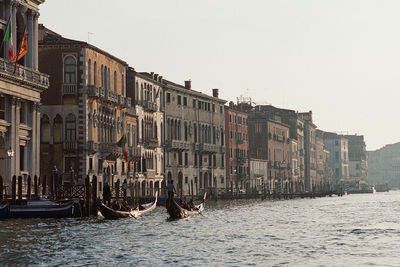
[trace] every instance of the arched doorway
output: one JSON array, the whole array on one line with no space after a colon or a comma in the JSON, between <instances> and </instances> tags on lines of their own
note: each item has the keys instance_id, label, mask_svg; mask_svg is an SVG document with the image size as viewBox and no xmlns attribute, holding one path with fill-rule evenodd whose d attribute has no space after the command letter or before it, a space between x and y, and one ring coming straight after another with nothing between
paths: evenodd
<instances>
[{"instance_id":1,"label":"arched doorway","mask_svg":"<svg viewBox=\"0 0 400 267\"><path fill-rule=\"evenodd\" d=\"M206 171L204 174L204 187L206 190L209 186L208 179L208 174Z\"/></svg>"}]
</instances>

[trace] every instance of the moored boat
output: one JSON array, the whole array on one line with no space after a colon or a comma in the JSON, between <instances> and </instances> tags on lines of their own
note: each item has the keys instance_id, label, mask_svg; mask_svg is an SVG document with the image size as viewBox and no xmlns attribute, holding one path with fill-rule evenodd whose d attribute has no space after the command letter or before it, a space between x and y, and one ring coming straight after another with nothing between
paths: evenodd
<instances>
[{"instance_id":1,"label":"moored boat","mask_svg":"<svg viewBox=\"0 0 400 267\"><path fill-rule=\"evenodd\" d=\"M182 208L174 199L171 199L167 200L166 205L167 211L170 216L171 219L187 218L194 215L201 214L205 207L205 204L206 194L205 192L202 202L198 205L196 205L194 210L190 210Z\"/></svg>"},{"instance_id":2,"label":"moored boat","mask_svg":"<svg viewBox=\"0 0 400 267\"><path fill-rule=\"evenodd\" d=\"M157 197L158 195L156 191L155 200L152 202L139 205L136 209L132 209L128 211L116 210L113 209L108 207L108 206L101 202L99 205L99 210L102 216L108 219L130 218L137 218L149 212L154 209L155 209L157 202Z\"/></svg>"},{"instance_id":3,"label":"moored boat","mask_svg":"<svg viewBox=\"0 0 400 267\"><path fill-rule=\"evenodd\" d=\"M50 201L43 202L39 201L28 202L28 205L10 205L6 217L7 218L50 218L73 217L74 202L70 201L62 204Z\"/></svg>"}]
</instances>

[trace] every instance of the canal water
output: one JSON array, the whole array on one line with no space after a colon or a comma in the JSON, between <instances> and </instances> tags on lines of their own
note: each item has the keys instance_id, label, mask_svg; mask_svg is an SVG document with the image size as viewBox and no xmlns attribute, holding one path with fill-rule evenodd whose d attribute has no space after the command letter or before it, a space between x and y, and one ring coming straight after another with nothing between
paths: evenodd
<instances>
[{"instance_id":1,"label":"canal water","mask_svg":"<svg viewBox=\"0 0 400 267\"><path fill-rule=\"evenodd\" d=\"M44 265L84 265L193 266L275 266L283 265L292 266L400 266L400 191L393 192L310 199L303 199L272 201L253 200L208 202L204 215L182 220L169 221L165 208L157 207L156 211L140 219L103 220L95 218L83 219L28 219L0 221L0 265L17 265L21 264Z\"/></svg>"}]
</instances>

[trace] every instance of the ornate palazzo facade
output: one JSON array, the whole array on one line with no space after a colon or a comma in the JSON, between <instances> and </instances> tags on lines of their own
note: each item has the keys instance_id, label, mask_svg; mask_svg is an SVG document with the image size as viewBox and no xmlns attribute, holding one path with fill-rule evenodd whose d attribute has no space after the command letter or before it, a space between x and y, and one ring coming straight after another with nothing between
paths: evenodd
<instances>
[{"instance_id":1,"label":"ornate palazzo facade","mask_svg":"<svg viewBox=\"0 0 400 267\"><path fill-rule=\"evenodd\" d=\"M0 26L1 36L4 36L7 26L9 20L12 26L12 35L14 47L14 56L20 43L25 29L27 34L27 41L28 53L18 61L18 66L14 69L14 63L10 62L8 50L8 44L4 43L0 51L0 175L4 179L6 186L10 186L11 177L14 175L19 176L23 176L25 182L28 175L40 175L40 141L40 105L41 93L48 88L49 84L48 76L38 71L38 51L37 47L38 33L38 6L44 2L39 0L33 1L0 1Z\"/></svg>"}]
</instances>

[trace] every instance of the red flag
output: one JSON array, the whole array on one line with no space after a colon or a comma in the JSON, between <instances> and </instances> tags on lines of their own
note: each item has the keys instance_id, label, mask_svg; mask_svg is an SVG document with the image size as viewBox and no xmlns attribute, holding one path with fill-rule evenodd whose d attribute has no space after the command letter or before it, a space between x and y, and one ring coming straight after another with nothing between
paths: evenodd
<instances>
[{"instance_id":1,"label":"red flag","mask_svg":"<svg viewBox=\"0 0 400 267\"><path fill-rule=\"evenodd\" d=\"M26 30L25 28L23 36L19 45L19 46L15 60L14 73L16 72L17 64L18 61L26 54L27 54L28 50L27 43Z\"/></svg>"}]
</instances>

